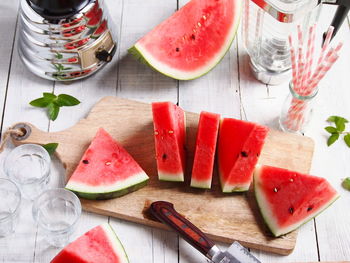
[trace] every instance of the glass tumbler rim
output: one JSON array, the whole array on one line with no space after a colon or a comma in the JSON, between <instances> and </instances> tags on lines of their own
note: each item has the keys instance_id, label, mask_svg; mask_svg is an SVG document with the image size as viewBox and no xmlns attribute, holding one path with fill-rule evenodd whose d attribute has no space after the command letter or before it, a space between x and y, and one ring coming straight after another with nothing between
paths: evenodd
<instances>
[{"instance_id":1,"label":"glass tumbler rim","mask_svg":"<svg viewBox=\"0 0 350 263\"><path fill-rule=\"evenodd\" d=\"M48 189L43 192L34 200L32 208L32 214L35 221L41 227L51 232L59 232L64 231L61 229L57 230L53 230L48 228L38 220L38 208L40 199L45 195L56 192L66 193L72 197L74 201L75 207L77 210L77 214L75 219L74 220L66 229L70 229L76 225L80 217L82 210L81 203L79 199L73 192L63 188L50 188L52 189Z\"/></svg>"},{"instance_id":2,"label":"glass tumbler rim","mask_svg":"<svg viewBox=\"0 0 350 263\"><path fill-rule=\"evenodd\" d=\"M306 101L310 100L315 97L318 93L318 85L315 89L310 95L302 95L297 92L294 88L294 86L293 81L290 81L289 84L289 89L293 97L299 100Z\"/></svg>"},{"instance_id":3,"label":"glass tumbler rim","mask_svg":"<svg viewBox=\"0 0 350 263\"><path fill-rule=\"evenodd\" d=\"M0 178L0 182L3 181L7 182L8 183L13 186L16 191L16 192L18 195L18 201L17 201L15 209L8 215L4 217L0 218L0 222L6 221L7 220L14 216L14 215L18 213L22 200L21 192L19 188L15 182L9 179L5 178Z\"/></svg>"},{"instance_id":4,"label":"glass tumbler rim","mask_svg":"<svg viewBox=\"0 0 350 263\"><path fill-rule=\"evenodd\" d=\"M41 145L28 143L29 144L23 144L16 147L6 156L3 166L6 174L9 178L15 182L17 182L17 180L13 179L11 175L10 174L8 165L9 163L10 158L13 157L14 154L22 148L30 146L33 147L37 148L41 150L42 150L43 155L43 159L49 164L45 167L44 175L36 182L30 182L26 183L18 182L19 184L28 185L35 183L40 183L44 181L49 177L50 173L50 166L51 158L46 149L42 146Z\"/></svg>"}]
</instances>

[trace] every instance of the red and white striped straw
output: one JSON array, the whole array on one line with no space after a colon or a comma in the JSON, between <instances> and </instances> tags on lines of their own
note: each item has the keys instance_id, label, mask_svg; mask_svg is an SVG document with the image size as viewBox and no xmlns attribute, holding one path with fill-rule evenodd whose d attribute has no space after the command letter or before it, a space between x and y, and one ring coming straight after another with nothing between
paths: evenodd
<instances>
[{"instance_id":1,"label":"red and white striped straw","mask_svg":"<svg viewBox=\"0 0 350 263\"><path fill-rule=\"evenodd\" d=\"M317 63L319 65L323 61L325 53L329 45L331 38L333 34L334 28L333 26L330 26L326 34L326 36L321 52L320 56Z\"/></svg>"},{"instance_id":2,"label":"red and white striped straw","mask_svg":"<svg viewBox=\"0 0 350 263\"><path fill-rule=\"evenodd\" d=\"M296 87L297 83L297 70L296 59L295 50L293 46L292 38L290 35L289 37L290 50L291 56L292 72L292 78L293 86Z\"/></svg>"},{"instance_id":3,"label":"red and white striped straw","mask_svg":"<svg viewBox=\"0 0 350 263\"><path fill-rule=\"evenodd\" d=\"M336 53L335 49L332 49L331 55L328 58L327 56L324 62L323 62L321 67L317 75L312 81L310 84L309 93L311 94L317 86L320 81L326 74L337 60L339 57L340 56Z\"/></svg>"},{"instance_id":4,"label":"red and white striped straw","mask_svg":"<svg viewBox=\"0 0 350 263\"><path fill-rule=\"evenodd\" d=\"M314 24L314 25L310 27L309 32L308 44L307 48L306 61L307 64L306 65L302 82L302 86L304 87L307 83L308 82L311 75L311 74L313 59L312 59L314 51L315 30L315 28L316 24Z\"/></svg>"},{"instance_id":5,"label":"red and white striped straw","mask_svg":"<svg viewBox=\"0 0 350 263\"><path fill-rule=\"evenodd\" d=\"M303 60L303 37L300 25L297 26L298 34L298 71L297 78L298 76L297 83L297 84L295 88L297 92L298 91L301 90L301 80L304 68L303 64L302 66Z\"/></svg>"}]
</instances>

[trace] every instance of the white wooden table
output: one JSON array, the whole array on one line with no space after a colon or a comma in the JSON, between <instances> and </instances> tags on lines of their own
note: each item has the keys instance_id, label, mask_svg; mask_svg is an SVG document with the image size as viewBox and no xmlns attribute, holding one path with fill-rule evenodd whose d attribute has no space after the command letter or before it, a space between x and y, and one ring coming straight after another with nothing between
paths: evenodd
<instances>
[{"instance_id":1,"label":"white wooden table","mask_svg":"<svg viewBox=\"0 0 350 263\"><path fill-rule=\"evenodd\" d=\"M177 103L186 110L197 112L204 110L217 112L225 116L245 119L273 127L277 127L277 119L284 99L288 91L287 85L270 86L259 83L254 79L249 71L246 54L241 42L241 37L239 33L230 50L221 63L211 72L205 76L193 81L177 81L158 74L127 55L126 50L139 38L185 3L187 0L107 0L119 37L119 48L113 62L100 72L90 78L67 85L38 78L29 72L20 61L16 48L17 36L17 20L18 0L1 0L0 5L0 112L3 133L11 124L20 121L27 121L44 130L53 131L61 130L71 126L86 115L94 103L103 96L113 95L147 102L165 100ZM314 139L316 146L312 169L312 174L326 177L340 193L342 197L330 208L300 229L296 247L293 253L288 256L280 256L258 251L252 252L264 262L298 262L350 260L350 193L341 188L341 179L350 175L350 150L341 141L330 148L326 146L326 133L322 130L326 125L325 118L335 114L350 118L350 86L349 82L350 62L350 32L349 21L346 21L337 37L346 43L340 59L322 83L322 88L318 95L318 103L310 130L306 134ZM113 226L125 247L132 263L144 263L207 262L202 256L174 233L143 226L116 219L83 212L75 238L95 226L107 221ZM19 224L15 233L9 237L0 239L0 262L49 262L60 250L47 246L32 219L30 201L23 201ZM75 108L63 108L57 120L53 122L49 121L45 112L29 106L28 102L40 96L42 92L69 93L83 102ZM57 161L53 161L51 187L63 186L63 169ZM319 24L319 29L325 29L330 23L334 8L324 8ZM0 155L1 161L6 154L6 151Z\"/></svg>"}]
</instances>

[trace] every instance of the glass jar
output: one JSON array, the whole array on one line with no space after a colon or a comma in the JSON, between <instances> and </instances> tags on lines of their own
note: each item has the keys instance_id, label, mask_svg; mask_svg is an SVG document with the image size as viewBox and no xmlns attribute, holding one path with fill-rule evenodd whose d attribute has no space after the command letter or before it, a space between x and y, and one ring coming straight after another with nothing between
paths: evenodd
<instances>
[{"instance_id":1,"label":"glass jar","mask_svg":"<svg viewBox=\"0 0 350 263\"><path fill-rule=\"evenodd\" d=\"M304 133L311 119L313 111L313 98L317 95L318 91L318 87L312 90L306 90L301 91L296 89L295 90L292 82L289 83L289 93L283 104L281 114L279 120L279 124L281 129L286 132L305 134Z\"/></svg>"}]
</instances>

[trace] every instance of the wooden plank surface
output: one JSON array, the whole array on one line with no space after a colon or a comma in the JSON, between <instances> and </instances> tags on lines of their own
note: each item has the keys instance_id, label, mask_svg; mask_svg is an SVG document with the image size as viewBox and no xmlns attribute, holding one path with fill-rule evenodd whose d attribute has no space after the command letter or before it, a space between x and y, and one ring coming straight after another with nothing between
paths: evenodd
<instances>
[{"instance_id":1,"label":"wooden plank surface","mask_svg":"<svg viewBox=\"0 0 350 263\"><path fill-rule=\"evenodd\" d=\"M160 223L150 220L144 212L151 202L158 200L165 200L173 202L179 211L185 215L206 233L216 240L229 243L236 239L249 247L260 249L282 254L287 254L291 252L295 244L296 232L281 238L271 238L258 212L253 193L230 195L222 195L217 178L214 182L212 191L199 191L188 186L188 185L160 182L157 177L155 161L151 107L147 104L114 97L106 97L96 105L86 119L82 120L72 128L61 132L47 133L41 132L33 127L30 136L26 139L17 143L36 143L43 144L54 141L60 143L56 153L67 169L68 178L73 171L98 128L103 127L113 135L132 155L140 164L150 177L150 181L147 187L123 197L105 201L94 201L82 200L84 209L90 211L152 226L165 227ZM293 169L302 172L309 172L313 151L313 143L311 139L305 137L283 133L271 129L261 155L260 163ZM188 171L190 171L193 154L198 118L198 114L186 113L187 127Z\"/></svg>"},{"instance_id":2,"label":"wooden plank surface","mask_svg":"<svg viewBox=\"0 0 350 263\"><path fill-rule=\"evenodd\" d=\"M182 105L186 110L198 111L204 108L245 119L245 115L239 115L238 111L245 109L248 120L270 125L277 126L275 121L288 89L285 85L275 86L266 86L254 80L249 71L245 52L239 34L234 46L231 47L230 54L237 54L238 61L230 60L229 65L225 63L225 67L232 66L232 72L215 69L207 75L195 81L181 83L168 79L140 64L129 56L125 56L127 48L152 27L176 10L178 4L176 0L118 1L106 0L112 17L120 32L118 51L120 56L101 72L89 78L70 85L57 85L33 76L20 62L13 40L16 30L16 22L18 2L6 0L0 2L0 10L2 25L0 32L1 59L0 66L1 107L4 111L2 117L3 131L10 125L18 121L29 121L44 130L61 130L69 127L85 116L93 104L101 97L118 93L118 96L149 102L153 100L169 100ZM349 175L349 150L340 142L327 149L326 136L322 129L328 124L323 120L331 114L338 114L350 118L350 109L347 105L348 82L346 73L349 69L348 58L349 48L346 41L342 56L324 82L325 86L318 95L319 101L310 130L307 135L313 137L316 143L315 155L311 172L327 178L340 192L342 197L335 203L330 212L326 212L313 221L303 226L299 231L296 248L291 255L282 257L259 251L252 251L264 262L306 262L322 260L349 260L350 256L349 239L350 235L348 205L348 193L340 187L341 179ZM122 241L133 262L172 262L190 263L207 262L204 257L171 232L151 228L110 218L110 220ZM31 216L30 202L25 202L21 214L21 220L15 234L10 237L0 239L0 262L22 263L27 262L47 262L59 249L45 246L41 236L37 234ZM67 108L62 111L58 120L48 123L45 112L27 106L30 100L39 97L42 92L54 90L58 93L66 93L76 95L83 102L81 106L71 109ZM79 224L79 228L73 236L75 238L97 224L107 221L108 217L84 212ZM52 187L63 186L59 180L63 174L63 169L56 159L52 167ZM318 26L323 29L327 29L335 9L327 6L323 10ZM220 83L229 83L228 79L232 79L233 89L241 91L237 100L233 99L232 105L224 96L228 96L229 88L225 86L225 93L220 87ZM349 26L347 22L338 34L338 39L347 39L349 35ZM136 251L132 243L138 238L143 241ZM0 156L1 162L8 151L4 151ZM36 242L33 236L37 236L40 242ZM145 256L151 253L152 257ZM193 97L192 103L189 96ZM220 245L225 248L225 244Z\"/></svg>"}]
</instances>

